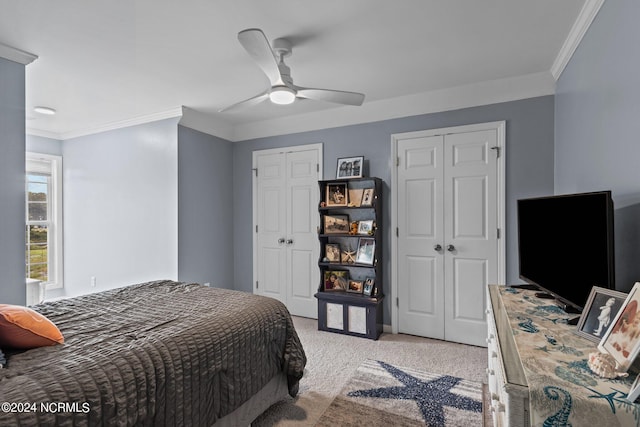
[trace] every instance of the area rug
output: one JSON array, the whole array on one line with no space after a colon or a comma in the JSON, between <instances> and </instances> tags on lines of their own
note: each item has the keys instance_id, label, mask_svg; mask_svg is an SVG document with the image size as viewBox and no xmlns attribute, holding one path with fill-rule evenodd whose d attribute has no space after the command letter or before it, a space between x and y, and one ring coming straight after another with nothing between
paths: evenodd
<instances>
[{"instance_id":1,"label":"area rug","mask_svg":"<svg viewBox=\"0 0 640 427\"><path fill-rule=\"evenodd\" d=\"M432 426L482 426L482 384L448 375L440 375L392 365L384 362L367 359L361 364L342 390L323 414L316 426Z\"/></svg>"}]
</instances>

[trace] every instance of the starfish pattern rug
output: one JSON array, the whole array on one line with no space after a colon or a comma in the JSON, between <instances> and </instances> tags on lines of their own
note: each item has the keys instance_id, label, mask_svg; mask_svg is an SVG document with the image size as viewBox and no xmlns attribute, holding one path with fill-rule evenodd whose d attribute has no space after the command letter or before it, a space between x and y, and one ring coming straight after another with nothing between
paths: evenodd
<instances>
[{"instance_id":1,"label":"starfish pattern rug","mask_svg":"<svg viewBox=\"0 0 640 427\"><path fill-rule=\"evenodd\" d=\"M482 384L448 375L441 375L423 372L413 369L393 366L384 362L367 359L361 364L342 390L323 414L316 426L448 426L483 426L482 408Z\"/></svg>"}]
</instances>

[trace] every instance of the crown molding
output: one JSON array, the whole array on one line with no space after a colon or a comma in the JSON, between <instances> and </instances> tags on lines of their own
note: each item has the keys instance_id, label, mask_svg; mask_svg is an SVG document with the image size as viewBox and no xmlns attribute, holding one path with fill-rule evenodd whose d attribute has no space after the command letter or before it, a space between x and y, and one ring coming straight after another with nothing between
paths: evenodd
<instances>
[{"instance_id":1,"label":"crown molding","mask_svg":"<svg viewBox=\"0 0 640 427\"><path fill-rule=\"evenodd\" d=\"M587 0L582 9L570 31L568 36L558 54L551 68L551 72L555 80L558 80L583 38L594 19L599 11L605 0Z\"/></svg>"},{"instance_id":2,"label":"crown molding","mask_svg":"<svg viewBox=\"0 0 640 427\"><path fill-rule=\"evenodd\" d=\"M258 138L331 128L439 112L555 94L555 82L549 71L521 76L501 79L466 85L383 100L368 102L359 107L347 106L293 116L241 124L236 126L232 141L241 141Z\"/></svg>"},{"instance_id":3,"label":"crown molding","mask_svg":"<svg viewBox=\"0 0 640 427\"><path fill-rule=\"evenodd\" d=\"M179 124L210 135L234 142L258 138L318 130L386 120L512 101L555 94L555 81L549 71L526 75L494 80L365 103L359 107L346 106L292 116L234 125L202 112L183 106L161 112L110 123L97 127L64 133L56 133L27 128L27 134L61 140L65 140L98 133L170 118L180 117Z\"/></svg>"},{"instance_id":4,"label":"crown molding","mask_svg":"<svg viewBox=\"0 0 640 427\"><path fill-rule=\"evenodd\" d=\"M42 136L54 139L66 140L99 133L152 122L167 119L174 118L182 116L182 106L164 111L136 117L129 119L107 123L99 126L63 133L54 133L28 128L26 133L37 136Z\"/></svg>"},{"instance_id":5,"label":"crown molding","mask_svg":"<svg viewBox=\"0 0 640 427\"><path fill-rule=\"evenodd\" d=\"M27 65L36 60L38 56L22 50L14 48L10 46L6 45L0 43L0 57L4 58L8 60L22 64Z\"/></svg>"}]
</instances>

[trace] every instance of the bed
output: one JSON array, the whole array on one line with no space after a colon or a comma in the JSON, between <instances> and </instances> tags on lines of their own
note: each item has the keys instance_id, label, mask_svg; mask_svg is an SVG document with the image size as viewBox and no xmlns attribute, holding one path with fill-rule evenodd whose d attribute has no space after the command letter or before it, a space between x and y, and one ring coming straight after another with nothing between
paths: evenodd
<instances>
[{"instance_id":1,"label":"bed","mask_svg":"<svg viewBox=\"0 0 640 427\"><path fill-rule=\"evenodd\" d=\"M287 308L277 300L241 292L170 281L155 281L39 305L32 308L56 324L64 336L65 343L22 351L6 351L7 365L0 372L0 401L15 404L10 411L0 410L0 425L54 425L58 426L85 425L188 425L192 426L247 425L272 404L296 393L307 361Z\"/></svg>"}]
</instances>

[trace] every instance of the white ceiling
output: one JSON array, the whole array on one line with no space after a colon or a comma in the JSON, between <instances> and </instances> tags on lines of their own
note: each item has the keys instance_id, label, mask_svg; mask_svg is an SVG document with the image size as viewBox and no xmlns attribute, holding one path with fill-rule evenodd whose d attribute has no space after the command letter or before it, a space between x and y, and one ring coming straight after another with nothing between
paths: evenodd
<instances>
[{"instance_id":1,"label":"white ceiling","mask_svg":"<svg viewBox=\"0 0 640 427\"><path fill-rule=\"evenodd\" d=\"M553 70L562 59L563 46L575 31L574 23L582 21L590 0L397 0L111 0L107 1L47 0L0 0L0 43L37 55L38 59L26 67L27 128L30 133L63 139L130 123L177 115L183 106L200 126L219 136L233 140L428 112L553 92ZM293 54L286 61L297 85L361 92L367 95L363 107L344 106L307 100L281 107L268 102L236 112L218 113L221 108L259 93L268 87L267 78L239 44L236 33L247 28L261 28L269 39L288 37L293 43ZM31 110L38 105L50 106L59 112L53 117L39 115Z\"/></svg>"}]
</instances>

